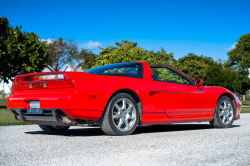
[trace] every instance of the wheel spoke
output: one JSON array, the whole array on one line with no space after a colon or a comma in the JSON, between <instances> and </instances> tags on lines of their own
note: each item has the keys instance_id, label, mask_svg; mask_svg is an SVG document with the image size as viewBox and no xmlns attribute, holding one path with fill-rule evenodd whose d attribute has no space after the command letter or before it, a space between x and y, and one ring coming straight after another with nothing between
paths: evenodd
<instances>
[{"instance_id":1,"label":"wheel spoke","mask_svg":"<svg viewBox=\"0 0 250 166\"><path fill-rule=\"evenodd\" d=\"M132 117L130 114L128 118L129 119L134 120L135 118L136 117Z\"/></svg>"},{"instance_id":2,"label":"wheel spoke","mask_svg":"<svg viewBox=\"0 0 250 166\"><path fill-rule=\"evenodd\" d=\"M225 115L224 114L222 121L224 124L226 119Z\"/></svg>"},{"instance_id":3,"label":"wheel spoke","mask_svg":"<svg viewBox=\"0 0 250 166\"><path fill-rule=\"evenodd\" d=\"M227 121L228 123L229 121L229 116L226 117Z\"/></svg>"},{"instance_id":4,"label":"wheel spoke","mask_svg":"<svg viewBox=\"0 0 250 166\"><path fill-rule=\"evenodd\" d=\"M117 103L114 105L119 112L119 114L122 108L121 107L117 105Z\"/></svg>"},{"instance_id":5,"label":"wheel spoke","mask_svg":"<svg viewBox=\"0 0 250 166\"><path fill-rule=\"evenodd\" d=\"M126 100L124 98L123 100L122 103L123 101L122 108L123 109L125 110L126 108Z\"/></svg>"},{"instance_id":6,"label":"wheel spoke","mask_svg":"<svg viewBox=\"0 0 250 166\"><path fill-rule=\"evenodd\" d=\"M229 111L231 108L231 104L229 104L227 108Z\"/></svg>"},{"instance_id":7,"label":"wheel spoke","mask_svg":"<svg viewBox=\"0 0 250 166\"><path fill-rule=\"evenodd\" d=\"M119 114L115 114L117 115L113 115L114 120L116 118L121 118L121 115Z\"/></svg>"},{"instance_id":8,"label":"wheel spoke","mask_svg":"<svg viewBox=\"0 0 250 166\"><path fill-rule=\"evenodd\" d=\"M229 118L230 122L232 121L233 117L233 116L232 114Z\"/></svg>"},{"instance_id":9,"label":"wheel spoke","mask_svg":"<svg viewBox=\"0 0 250 166\"><path fill-rule=\"evenodd\" d=\"M227 104L225 100L224 102L224 109L228 108L227 107Z\"/></svg>"},{"instance_id":10,"label":"wheel spoke","mask_svg":"<svg viewBox=\"0 0 250 166\"><path fill-rule=\"evenodd\" d=\"M219 117L224 116L224 111L222 111L219 115Z\"/></svg>"},{"instance_id":11,"label":"wheel spoke","mask_svg":"<svg viewBox=\"0 0 250 166\"><path fill-rule=\"evenodd\" d=\"M124 120L127 130L129 127L128 120L126 119Z\"/></svg>"},{"instance_id":12,"label":"wheel spoke","mask_svg":"<svg viewBox=\"0 0 250 166\"><path fill-rule=\"evenodd\" d=\"M130 113L133 108L133 106L131 104L130 107L127 109L126 110L127 113Z\"/></svg>"},{"instance_id":13,"label":"wheel spoke","mask_svg":"<svg viewBox=\"0 0 250 166\"><path fill-rule=\"evenodd\" d=\"M220 108L221 108L224 113L225 109L224 108L221 104Z\"/></svg>"},{"instance_id":14,"label":"wheel spoke","mask_svg":"<svg viewBox=\"0 0 250 166\"><path fill-rule=\"evenodd\" d=\"M117 127L120 128L121 128L121 127L124 122L124 121L121 117L119 123Z\"/></svg>"}]
</instances>

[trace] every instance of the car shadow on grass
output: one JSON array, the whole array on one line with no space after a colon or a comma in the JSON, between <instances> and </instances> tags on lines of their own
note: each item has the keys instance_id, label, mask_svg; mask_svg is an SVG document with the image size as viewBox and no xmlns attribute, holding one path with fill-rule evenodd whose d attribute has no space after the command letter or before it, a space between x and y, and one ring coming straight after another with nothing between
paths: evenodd
<instances>
[{"instance_id":1,"label":"car shadow on grass","mask_svg":"<svg viewBox=\"0 0 250 166\"><path fill-rule=\"evenodd\" d=\"M174 125L170 125L152 126L138 126L134 132L133 131L132 135L136 135L141 134L150 133L173 132L181 131L196 130L217 129L212 127L208 124L172 124ZM62 134L52 134L42 131L35 131L25 132L25 134L30 134L34 135L38 134L43 135L49 135L66 136L70 137L85 136L102 136L106 134L99 128L71 128ZM232 125L231 128L240 127L240 125Z\"/></svg>"}]
</instances>

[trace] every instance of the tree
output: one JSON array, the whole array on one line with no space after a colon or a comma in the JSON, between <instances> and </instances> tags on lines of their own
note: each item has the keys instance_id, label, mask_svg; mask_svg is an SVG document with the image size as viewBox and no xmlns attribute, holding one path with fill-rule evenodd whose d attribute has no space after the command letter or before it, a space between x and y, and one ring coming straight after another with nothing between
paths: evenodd
<instances>
[{"instance_id":1,"label":"tree","mask_svg":"<svg viewBox=\"0 0 250 166\"><path fill-rule=\"evenodd\" d=\"M219 86L228 89L233 92L241 98L241 94L245 94L247 88L248 89L250 85L250 80L247 75L241 74L238 69L231 67L228 66L228 61L224 61L224 63L220 62L222 61L218 61L216 62L212 61L209 65L210 65L207 72L207 78L204 82L204 85L211 86Z\"/></svg>"},{"instance_id":2,"label":"tree","mask_svg":"<svg viewBox=\"0 0 250 166\"><path fill-rule=\"evenodd\" d=\"M74 62L74 58L78 53L77 41L76 43L74 40L74 39L67 38L63 39L62 37L59 37L57 41L55 38L53 38L51 43L47 42L47 46L49 55L48 62L47 60L46 66L49 70L54 71L59 71L65 64Z\"/></svg>"},{"instance_id":3,"label":"tree","mask_svg":"<svg viewBox=\"0 0 250 166\"><path fill-rule=\"evenodd\" d=\"M100 54L101 55L96 58L96 63L91 67L97 67L97 66L109 64L121 62L140 61L145 61L149 63L150 64L172 64L175 60L173 56L173 53L167 54L167 52L162 48L161 47L161 51L156 51L158 52L144 50L142 47L137 47L137 43L134 43L130 41L124 40L123 39L121 43L117 42L116 41L116 46L110 47L112 46L109 46L103 49L102 50Z\"/></svg>"},{"instance_id":4,"label":"tree","mask_svg":"<svg viewBox=\"0 0 250 166\"><path fill-rule=\"evenodd\" d=\"M39 40L39 36L35 33L31 32L32 33L21 32L21 26L19 27L17 26L14 28L9 25L9 22L6 17L2 18L0 15L0 79L3 79L7 84L9 79L10 80L15 76L19 74L36 72L41 71L46 66L44 65L46 61L48 56L46 47L45 43Z\"/></svg>"},{"instance_id":5,"label":"tree","mask_svg":"<svg viewBox=\"0 0 250 166\"><path fill-rule=\"evenodd\" d=\"M90 49L81 49L81 50L74 58L78 63L75 69L76 71L77 69L77 68L81 66L84 70L88 70L89 69L93 66L95 65L97 57L98 57L98 55L93 53Z\"/></svg>"},{"instance_id":6,"label":"tree","mask_svg":"<svg viewBox=\"0 0 250 166\"><path fill-rule=\"evenodd\" d=\"M202 56L204 55L199 56L192 53L190 53L184 57L180 58L179 59L174 65L177 68L190 76L195 79L196 78L200 78L204 80L206 80L207 75L207 71L209 67L209 63L213 60L211 57Z\"/></svg>"},{"instance_id":7,"label":"tree","mask_svg":"<svg viewBox=\"0 0 250 166\"><path fill-rule=\"evenodd\" d=\"M247 34L243 35L241 35L239 40L237 40L238 42L232 50L227 53L229 57L230 66L235 68L237 70L239 82L240 82L240 87L239 85L238 91L240 94L241 95L245 94L245 93L248 89L249 91L250 81L248 77L250 65L250 33Z\"/></svg>"},{"instance_id":8,"label":"tree","mask_svg":"<svg viewBox=\"0 0 250 166\"><path fill-rule=\"evenodd\" d=\"M227 54L229 57L229 61L231 62L231 66L237 67L237 69L241 71L246 71L244 72L248 73L248 69L250 68L250 33L247 34L243 35L242 35L238 41L237 39L238 43L234 46L236 47L231 50L232 51L227 52Z\"/></svg>"},{"instance_id":9,"label":"tree","mask_svg":"<svg viewBox=\"0 0 250 166\"><path fill-rule=\"evenodd\" d=\"M204 80L204 85L211 86L219 86L228 89L233 92L239 91L240 85L240 83L237 78L238 78L238 74L236 70L233 68L225 67L225 65L219 61L212 61L209 63L209 67L207 71L207 77L205 81Z\"/></svg>"}]
</instances>

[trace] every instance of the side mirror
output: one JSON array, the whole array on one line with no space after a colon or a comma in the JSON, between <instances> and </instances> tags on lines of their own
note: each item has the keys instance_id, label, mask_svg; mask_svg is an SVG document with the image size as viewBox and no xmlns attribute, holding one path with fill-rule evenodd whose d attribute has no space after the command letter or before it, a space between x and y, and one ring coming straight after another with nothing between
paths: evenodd
<instances>
[{"instance_id":1,"label":"side mirror","mask_svg":"<svg viewBox=\"0 0 250 166\"><path fill-rule=\"evenodd\" d=\"M202 79L198 78L197 79L196 77L195 82L196 87L201 87L203 83Z\"/></svg>"}]
</instances>

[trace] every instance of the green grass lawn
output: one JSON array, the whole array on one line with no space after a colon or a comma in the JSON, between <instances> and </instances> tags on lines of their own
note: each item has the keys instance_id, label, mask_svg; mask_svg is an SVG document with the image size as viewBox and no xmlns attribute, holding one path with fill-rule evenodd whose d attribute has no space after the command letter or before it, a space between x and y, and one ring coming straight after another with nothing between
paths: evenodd
<instances>
[{"instance_id":1,"label":"green grass lawn","mask_svg":"<svg viewBox=\"0 0 250 166\"><path fill-rule=\"evenodd\" d=\"M0 99L0 110L2 107L6 107L6 100L4 99Z\"/></svg>"},{"instance_id":2,"label":"green grass lawn","mask_svg":"<svg viewBox=\"0 0 250 166\"><path fill-rule=\"evenodd\" d=\"M250 107L242 107L241 112L242 113L250 113ZM248 100L242 101L242 106L250 106L250 99L246 99Z\"/></svg>"},{"instance_id":3,"label":"green grass lawn","mask_svg":"<svg viewBox=\"0 0 250 166\"><path fill-rule=\"evenodd\" d=\"M28 122L16 121L13 114L8 110L7 111L6 104L6 100L4 99L0 99L0 126L16 125L24 125L33 124L32 122Z\"/></svg>"},{"instance_id":4,"label":"green grass lawn","mask_svg":"<svg viewBox=\"0 0 250 166\"><path fill-rule=\"evenodd\" d=\"M250 113L250 107L242 107L240 114L241 113Z\"/></svg>"},{"instance_id":5,"label":"green grass lawn","mask_svg":"<svg viewBox=\"0 0 250 166\"><path fill-rule=\"evenodd\" d=\"M248 99L244 101L242 103L243 106L250 106L250 99Z\"/></svg>"}]
</instances>

